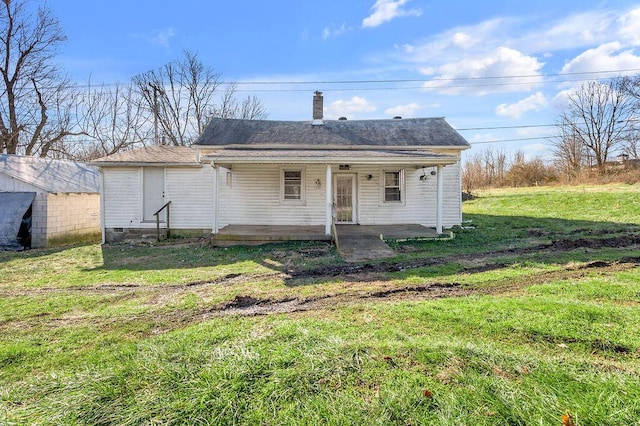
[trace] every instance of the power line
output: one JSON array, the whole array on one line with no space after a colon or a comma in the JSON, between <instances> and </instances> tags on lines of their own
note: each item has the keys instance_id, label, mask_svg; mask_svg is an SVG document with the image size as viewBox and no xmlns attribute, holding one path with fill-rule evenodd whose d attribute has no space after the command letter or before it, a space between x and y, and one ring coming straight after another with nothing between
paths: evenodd
<instances>
[{"instance_id":1,"label":"power line","mask_svg":"<svg viewBox=\"0 0 640 426\"><path fill-rule=\"evenodd\" d=\"M457 131L483 130L488 130L509 129L521 129L532 128L551 127L555 127L559 125L553 124L534 124L532 125L523 125L505 126L483 127L456 128Z\"/></svg>"},{"instance_id":2,"label":"power line","mask_svg":"<svg viewBox=\"0 0 640 426\"><path fill-rule=\"evenodd\" d=\"M520 138L506 139L498 140L486 141L470 142L469 141L470 145L485 144L495 143L514 142L521 141L540 140L544 140L549 138L552 136L547 136L545 137L538 137Z\"/></svg>"},{"instance_id":3,"label":"power line","mask_svg":"<svg viewBox=\"0 0 640 426\"><path fill-rule=\"evenodd\" d=\"M417 82L440 81L470 81L500 79L533 78L566 76L579 75L607 74L614 73L639 72L640 68L633 69L611 70L576 72L545 74L512 75L504 76L468 77L442 78L418 79L395 79L373 80L357 80L313 81L256 81L222 82L222 84L229 84L234 83L238 85L282 85L289 84L293 85L302 84L355 84L378 83L394 83Z\"/></svg>"},{"instance_id":4,"label":"power line","mask_svg":"<svg viewBox=\"0 0 640 426\"><path fill-rule=\"evenodd\" d=\"M551 77L592 76L603 74L616 74L636 72L640 72L640 68L576 72L544 74L532 74L497 76L471 77L434 78L412 79L344 80L303 80L281 81L223 81L218 83L222 85L255 86L315 85L336 85L385 84L416 83L424 83L419 86L341 88L340 90L378 91L391 90L437 89L502 86L511 85L546 84L565 82L574 82L585 81L594 79L562 79L518 82L518 81L475 84L448 85L444 86L437 85L431 86L424 86L430 82L476 82L498 80L507 80L533 78L542 79ZM309 89L295 89L251 89L237 90L241 92L305 92ZM100 84L75 84L75 88L104 87L114 86L123 83L104 83Z\"/></svg>"}]
</instances>

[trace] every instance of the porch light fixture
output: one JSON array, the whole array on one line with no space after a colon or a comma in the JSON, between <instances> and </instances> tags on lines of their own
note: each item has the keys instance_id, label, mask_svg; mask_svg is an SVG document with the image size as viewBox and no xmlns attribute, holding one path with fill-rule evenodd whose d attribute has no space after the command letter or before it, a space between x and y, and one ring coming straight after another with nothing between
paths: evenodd
<instances>
[{"instance_id":1,"label":"porch light fixture","mask_svg":"<svg viewBox=\"0 0 640 426\"><path fill-rule=\"evenodd\" d=\"M428 176L425 171L425 168L422 168L422 174L419 178L419 180L424 182L425 181L428 179ZM434 170L429 171L429 175L434 176L438 173Z\"/></svg>"},{"instance_id":2,"label":"porch light fixture","mask_svg":"<svg viewBox=\"0 0 640 426\"><path fill-rule=\"evenodd\" d=\"M366 177L367 180L372 180L373 176L372 174L368 174Z\"/></svg>"},{"instance_id":3,"label":"porch light fixture","mask_svg":"<svg viewBox=\"0 0 640 426\"><path fill-rule=\"evenodd\" d=\"M317 189L321 188L321 181L318 177L318 179L316 179L315 184L316 188L319 188Z\"/></svg>"}]
</instances>

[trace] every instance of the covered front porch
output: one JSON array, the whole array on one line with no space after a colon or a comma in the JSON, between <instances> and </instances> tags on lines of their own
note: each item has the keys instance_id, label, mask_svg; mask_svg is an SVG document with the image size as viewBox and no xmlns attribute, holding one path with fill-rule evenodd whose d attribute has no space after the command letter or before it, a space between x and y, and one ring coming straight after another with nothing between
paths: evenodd
<instances>
[{"instance_id":1,"label":"covered front porch","mask_svg":"<svg viewBox=\"0 0 640 426\"><path fill-rule=\"evenodd\" d=\"M380 226L384 227L395 222L421 224L423 229L435 228L435 234L441 234L444 225L443 214L445 189L444 167L457 164L457 156L426 151L338 150L275 150L263 151L234 149L200 152L199 161L210 163L214 170L212 240L220 244L230 244L234 241L330 240L334 238L333 224L349 223L353 225ZM448 174L449 190L459 186L456 166ZM455 213L448 213L447 224L458 221ZM378 234L387 234L389 227L381 231L371 231ZM403 238L413 238L419 235L410 234Z\"/></svg>"}]
</instances>

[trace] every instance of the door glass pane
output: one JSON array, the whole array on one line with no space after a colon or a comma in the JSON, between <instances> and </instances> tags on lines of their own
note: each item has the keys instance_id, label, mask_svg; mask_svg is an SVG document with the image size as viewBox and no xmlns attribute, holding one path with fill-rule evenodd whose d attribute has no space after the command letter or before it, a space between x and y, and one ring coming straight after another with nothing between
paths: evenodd
<instances>
[{"instance_id":1,"label":"door glass pane","mask_svg":"<svg viewBox=\"0 0 640 426\"><path fill-rule=\"evenodd\" d=\"M353 176L338 176L336 179L336 222L353 222Z\"/></svg>"}]
</instances>

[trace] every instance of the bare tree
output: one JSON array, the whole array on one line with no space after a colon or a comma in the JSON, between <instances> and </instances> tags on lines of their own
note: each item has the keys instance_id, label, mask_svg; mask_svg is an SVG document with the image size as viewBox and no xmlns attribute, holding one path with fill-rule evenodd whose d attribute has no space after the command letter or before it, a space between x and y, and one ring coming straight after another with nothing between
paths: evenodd
<instances>
[{"instance_id":1,"label":"bare tree","mask_svg":"<svg viewBox=\"0 0 640 426\"><path fill-rule=\"evenodd\" d=\"M186 51L183 58L169 63L159 69L136 76L133 80L148 109L154 115L154 126L170 144L179 146L191 144L203 131L209 121L213 117L238 118L266 118L266 113L262 104L256 97L250 97L239 102L235 96L236 89L234 84L228 85L221 97L220 105L216 105L214 99L221 84L221 75L200 62L196 54ZM157 135L155 143L160 143Z\"/></svg>"},{"instance_id":2,"label":"bare tree","mask_svg":"<svg viewBox=\"0 0 640 426\"><path fill-rule=\"evenodd\" d=\"M39 7L34 15L28 8L28 0L2 0L0 8L0 74L2 81L0 88L0 151L12 154L21 152L26 154L46 156L67 136L78 133L71 130L75 127L74 104L74 94L67 79L62 74L54 60L57 47L66 40L58 21L47 8Z\"/></svg>"},{"instance_id":3,"label":"bare tree","mask_svg":"<svg viewBox=\"0 0 640 426\"><path fill-rule=\"evenodd\" d=\"M250 119L264 119L268 115L261 101L256 96L248 96L239 101L237 100L236 95L237 85L233 83L227 85L227 87L221 99L219 106L214 107L211 117L227 118Z\"/></svg>"},{"instance_id":4,"label":"bare tree","mask_svg":"<svg viewBox=\"0 0 640 426\"><path fill-rule=\"evenodd\" d=\"M537 186L555 180L554 174L550 167L540 158L535 158L528 161L523 151L517 151L514 155L513 159L505 178L508 185L515 187Z\"/></svg>"},{"instance_id":5,"label":"bare tree","mask_svg":"<svg viewBox=\"0 0 640 426\"><path fill-rule=\"evenodd\" d=\"M138 95L136 88L133 84L117 84L113 86L104 86L94 87L88 84L87 89L78 103L81 107L83 118L81 126L85 134L82 138L71 138L65 145L67 156L77 159L89 160L108 155L137 146L141 146L151 139L153 129L150 124L153 120L148 110Z\"/></svg>"},{"instance_id":6,"label":"bare tree","mask_svg":"<svg viewBox=\"0 0 640 426\"><path fill-rule=\"evenodd\" d=\"M628 133L626 138L623 142L622 147L622 153L628 155L630 159L640 159L640 130L637 126L633 126L635 127Z\"/></svg>"},{"instance_id":7,"label":"bare tree","mask_svg":"<svg viewBox=\"0 0 640 426\"><path fill-rule=\"evenodd\" d=\"M625 139L631 125L634 113L634 102L626 88L627 83L625 79L615 79L606 83L596 82L585 83L572 94L568 96L568 105L561 115L560 125L563 129L563 134L570 134L585 147L594 159L599 173L603 175L606 171L606 163L611 151Z\"/></svg>"},{"instance_id":8,"label":"bare tree","mask_svg":"<svg viewBox=\"0 0 640 426\"><path fill-rule=\"evenodd\" d=\"M476 153L470 158L465 161L462 170L462 179L464 191L470 193L474 190L489 187L500 187L504 185L507 172L507 155L504 149L495 150L489 147L481 151Z\"/></svg>"},{"instance_id":9,"label":"bare tree","mask_svg":"<svg viewBox=\"0 0 640 426\"><path fill-rule=\"evenodd\" d=\"M560 133L552 142L552 152L554 155L554 163L558 171L569 181L578 176L582 170L587 164L588 153L586 151L586 147L576 135L572 133L571 126L558 125L558 129Z\"/></svg>"}]
</instances>

